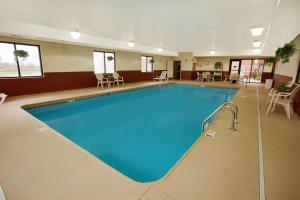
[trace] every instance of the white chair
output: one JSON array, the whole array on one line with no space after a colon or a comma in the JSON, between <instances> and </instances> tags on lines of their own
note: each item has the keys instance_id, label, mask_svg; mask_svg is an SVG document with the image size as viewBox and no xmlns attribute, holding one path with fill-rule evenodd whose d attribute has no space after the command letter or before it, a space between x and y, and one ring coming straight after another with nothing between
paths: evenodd
<instances>
[{"instance_id":1,"label":"white chair","mask_svg":"<svg viewBox=\"0 0 300 200\"><path fill-rule=\"evenodd\" d=\"M294 89L290 93L282 92L275 93L272 97L271 102L269 105L266 115L268 115L272 107L272 113L275 109L276 105L280 105L283 106L286 112L288 119L290 119L294 112L293 111L293 101L295 96L299 90L300 89L300 85L296 84L295 85Z\"/></svg>"},{"instance_id":2,"label":"white chair","mask_svg":"<svg viewBox=\"0 0 300 200\"><path fill-rule=\"evenodd\" d=\"M0 200L6 200L6 198L3 190L1 184L0 186Z\"/></svg>"},{"instance_id":3,"label":"white chair","mask_svg":"<svg viewBox=\"0 0 300 200\"><path fill-rule=\"evenodd\" d=\"M229 73L225 73L225 74L224 82L227 83L225 82L230 81L230 77L231 77Z\"/></svg>"},{"instance_id":4,"label":"white chair","mask_svg":"<svg viewBox=\"0 0 300 200\"><path fill-rule=\"evenodd\" d=\"M103 74L96 74L97 82L98 80L97 85L97 87L98 89L100 84L102 89L103 89L104 85L107 84L109 88L111 85L112 81L109 81L107 77L106 79Z\"/></svg>"},{"instance_id":5,"label":"white chair","mask_svg":"<svg viewBox=\"0 0 300 200\"><path fill-rule=\"evenodd\" d=\"M120 76L117 72L115 72L113 73L114 83L117 83L118 88L119 86L120 81L124 87L124 78Z\"/></svg>"},{"instance_id":6,"label":"white chair","mask_svg":"<svg viewBox=\"0 0 300 200\"><path fill-rule=\"evenodd\" d=\"M199 81L203 81L202 73L201 75L200 72L197 71L197 79L195 80Z\"/></svg>"},{"instance_id":7,"label":"white chair","mask_svg":"<svg viewBox=\"0 0 300 200\"><path fill-rule=\"evenodd\" d=\"M267 105L270 103L272 98L274 94L278 93L277 92L276 88L273 88L269 91L267 99L266 104ZM294 83L295 82L291 81L287 83L286 86L287 88L291 88L293 85Z\"/></svg>"},{"instance_id":8,"label":"white chair","mask_svg":"<svg viewBox=\"0 0 300 200\"><path fill-rule=\"evenodd\" d=\"M167 71L162 71L160 75L161 76L158 76L152 79L155 81L167 81L168 79L167 75Z\"/></svg>"},{"instance_id":9,"label":"white chair","mask_svg":"<svg viewBox=\"0 0 300 200\"><path fill-rule=\"evenodd\" d=\"M210 74L212 73L209 72L203 72L202 75L202 79L207 81L207 82L211 81L214 82L214 76Z\"/></svg>"},{"instance_id":10,"label":"white chair","mask_svg":"<svg viewBox=\"0 0 300 200\"><path fill-rule=\"evenodd\" d=\"M230 75L230 81L228 82L233 83L234 83L234 80L237 84L239 82L240 76L238 73L234 73Z\"/></svg>"},{"instance_id":11,"label":"white chair","mask_svg":"<svg viewBox=\"0 0 300 200\"><path fill-rule=\"evenodd\" d=\"M2 93L0 93L0 104L4 103L5 99L7 96L6 94Z\"/></svg>"}]
</instances>

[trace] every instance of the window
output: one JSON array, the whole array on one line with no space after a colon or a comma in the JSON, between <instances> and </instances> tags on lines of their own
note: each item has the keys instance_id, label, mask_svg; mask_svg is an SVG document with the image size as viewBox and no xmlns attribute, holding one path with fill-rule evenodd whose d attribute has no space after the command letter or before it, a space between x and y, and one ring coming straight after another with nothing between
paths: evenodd
<instances>
[{"instance_id":1,"label":"window","mask_svg":"<svg viewBox=\"0 0 300 200\"><path fill-rule=\"evenodd\" d=\"M152 64L153 57L151 56L141 56L141 71L144 72L153 72L153 62Z\"/></svg>"},{"instance_id":2,"label":"window","mask_svg":"<svg viewBox=\"0 0 300 200\"><path fill-rule=\"evenodd\" d=\"M97 73L114 73L115 71L115 53L111 52L105 52L95 51L93 52L94 68L94 72Z\"/></svg>"},{"instance_id":3,"label":"window","mask_svg":"<svg viewBox=\"0 0 300 200\"><path fill-rule=\"evenodd\" d=\"M39 46L35 45L20 44L10 43L5 43L1 42L0 45L0 78L3 77L7 78L18 77L33 77L42 76L43 72L42 70L42 66L40 56L40 51ZM24 58L14 56L14 51L16 50L23 50L27 52L28 53L28 57Z\"/></svg>"}]
</instances>

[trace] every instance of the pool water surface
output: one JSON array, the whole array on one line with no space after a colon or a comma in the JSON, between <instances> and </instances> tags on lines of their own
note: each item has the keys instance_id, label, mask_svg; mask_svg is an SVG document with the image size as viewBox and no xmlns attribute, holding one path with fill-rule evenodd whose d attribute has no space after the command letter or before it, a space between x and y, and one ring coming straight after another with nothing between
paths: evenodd
<instances>
[{"instance_id":1,"label":"pool water surface","mask_svg":"<svg viewBox=\"0 0 300 200\"><path fill-rule=\"evenodd\" d=\"M201 135L201 124L204 119L223 103L230 100L236 94L237 90L233 89L217 88L196 86L181 84L168 84L166 85L134 90L80 100L69 103L50 105L29 109L27 111L67 138L126 176L138 182L149 182L158 180L164 177L170 170Z\"/></svg>"}]
</instances>

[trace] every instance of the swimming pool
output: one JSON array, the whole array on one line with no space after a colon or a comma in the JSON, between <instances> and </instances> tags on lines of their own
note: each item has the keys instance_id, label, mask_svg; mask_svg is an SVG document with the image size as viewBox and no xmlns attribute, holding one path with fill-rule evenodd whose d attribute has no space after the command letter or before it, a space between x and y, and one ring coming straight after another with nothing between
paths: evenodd
<instances>
[{"instance_id":1,"label":"swimming pool","mask_svg":"<svg viewBox=\"0 0 300 200\"><path fill-rule=\"evenodd\" d=\"M230 100L235 94L237 90L220 88L204 87L181 84L168 84L161 86L134 90L80 100L72 102L45 106L29 109L27 111L66 137L123 174L138 182L148 182L155 181L165 176L168 172L184 154L198 138L201 134L201 124L204 119L218 107L223 103Z\"/></svg>"}]
</instances>

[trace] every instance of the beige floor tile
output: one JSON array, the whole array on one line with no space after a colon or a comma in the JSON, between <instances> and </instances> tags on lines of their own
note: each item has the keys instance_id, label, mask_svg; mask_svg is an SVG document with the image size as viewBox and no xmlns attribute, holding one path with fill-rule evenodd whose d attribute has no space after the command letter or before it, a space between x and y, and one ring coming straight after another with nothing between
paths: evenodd
<instances>
[{"instance_id":1,"label":"beige floor tile","mask_svg":"<svg viewBox=\"0 0 300 200\"><path fill-rule=\"evenodd\" d=\"M92 88L48 93L8 98L7 102L0 106L0 182L8 199L15 200L79 199L132 200L168 200L172 199L181 200L198 200L202 199L211 200L251 200L258 199L259 189L258 148L258 133L256 85L250 84L246 89L243 84L233 100L239 107L239 116L236 133L229 129L232 114L228 111L223 112L209 128L218 132L213 139L201 136L191 149L163 180L146 184L138 183L124 176L51 129L41 132L37 129L42 123L19 107L23 105L84 96L148 86L156 84L152 82L128 84L124 87L99 90ZM259 86L264 151L265 179L266 199L279 200L284 199L295 200L300 199L300 158L300 122L299 118L287 119L282 109L278 109L268 117L264 115L266 108L265 104L266 90ZM180 83L197 84L221 87L236 87L236 85L225 84L221 82L209 83L200 83L193 81L184 81Z\"/></svg>"},{"instance_id":2,"label":"beige floor tile","mask_svg":"<svg viewBox=\"0 0 300 200\"><path fill-rule=\"evenodd\" d=\"M140 199L141 200L175 200L175 199L171 197L167 194L162 192L156 188L154 187L150 187Z\"/></svg>"}]
</instances>

